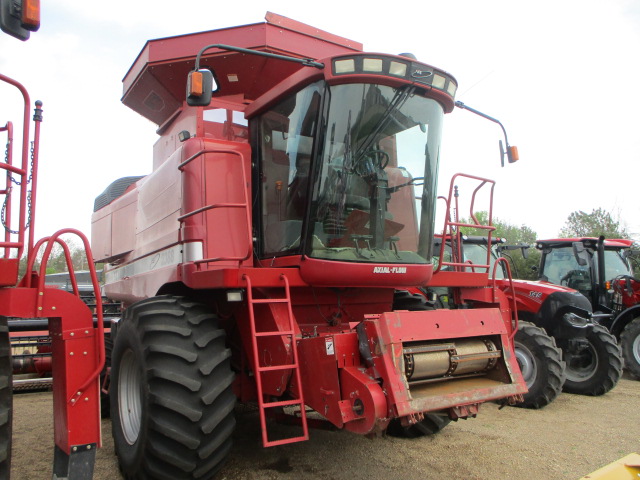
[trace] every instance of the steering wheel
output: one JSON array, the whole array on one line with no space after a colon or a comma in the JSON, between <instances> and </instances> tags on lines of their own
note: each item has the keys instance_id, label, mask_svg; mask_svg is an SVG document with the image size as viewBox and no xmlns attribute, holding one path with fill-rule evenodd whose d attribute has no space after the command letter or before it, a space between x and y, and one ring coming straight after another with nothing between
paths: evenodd
<instances>
[{"instance_id":1,"label":"steering wheel","mask_svg":"<svg viewBox=\"0 0 640 480\"><path fill-rule=\"evenodd\" d=\"M570 286L575 285L575 282L585 281L587 277L586 276L586 272L582 270L571 270L564 276L563 276L559 284L563 286L568 286L574 288Z\"/></svg>"},{"instance_id":2,"label":"steering wheel","mask_svg":"<svg viewBox=\"0 0 640 480\"><path fill-rule=\"evenodd\" d=\"M370 149L363 153L353 167L353 172L360 176L364 177L372 175L378 170L383 170L388 166L390 159L389 154L382 150L378 149Z\"/></svg>"}]
</instances>

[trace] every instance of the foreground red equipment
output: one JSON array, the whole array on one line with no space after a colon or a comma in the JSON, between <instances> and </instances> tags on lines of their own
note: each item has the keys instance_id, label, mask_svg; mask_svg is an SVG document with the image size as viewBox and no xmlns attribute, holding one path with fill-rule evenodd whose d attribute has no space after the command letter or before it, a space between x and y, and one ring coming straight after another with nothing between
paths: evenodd
<instances>
[{"instance_id":1,"label":"foreground red equipment","mask_svg":"<svg viewBox=\"0 0 640 480\"><path fill-rule=\"evenodd\" d=\"M55 443L53 478L92 479L95 450L100 445L99 377L104 361L104 344L101 311L99 315L98 327L94 329L93 314L80 298L73 271L68 247L59 239L62 234L76 234L84 244L89 262L93 262L86 237L77 230L65 229L35 243L33 238L36 207L36 196L40 123L42 119L42 104L37 101L34 115L35 131L30 153L30 100L26 89L18 82L0 74L1 81L18 89L24 100L24 114L21 165L13 164L13 125L10 121L0 131L7 132L7 145L5 162L0 167L6 174L6 184L0 192L4 236L0 244L2 251L0 258L0 478L9 478L11 461L12 377L12 359L7 319L48 319L48 332L51 339L54 384L53 388ZM64 250L73 285L72 293L44 285L44 274L51 249L58 243ZM27 260L26 274L20 281L18 274L19 261L24 253ZM39 272L34 269L36 255L42 247L44 251ZM91 269L91 276L95 291L99 291L95 270Z\"/></svg>"},{"instance_id":2,"label":"foreground red equipment","mask_svg":"<svg viewBox=\"0 0 640 480\"><path fill-rule=\"evenodd\" d=\"M92 222L92 245L97 260L105 263L105 295L126 305L123 319L112 328L111 411L115 447L124 476L135 478L210 478L221 466L231 447L235 401L257 403L265 447L309 439L308 423L321 422L361 434L381 433L389 429L405 435L420 435L439 429L451 419L474 416L483 401L517 402L526 389L512 351L513 328L508 304L500 291L487 287L487 275L463 274L452 280L461 308L453 311L413 310L401 288L429 283L432 278L432 242L441 128L444 114L452 111L457 84L450 74L405 56L363 53L360 44L270 13L265 23L149 41L124 79L124 103L159 126L152 173L143 178L128 176L113 183L96 200ZM297 425L280 437L270 426L271 419L287 419ZM415 186L422 186L421 213L416 212Z\"/></svg>"}]
</instances>

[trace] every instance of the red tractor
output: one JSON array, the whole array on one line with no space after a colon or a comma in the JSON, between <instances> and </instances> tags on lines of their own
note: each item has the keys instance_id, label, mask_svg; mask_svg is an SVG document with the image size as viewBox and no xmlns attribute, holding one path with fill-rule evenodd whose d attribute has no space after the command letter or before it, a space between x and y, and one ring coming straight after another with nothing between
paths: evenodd
<instances>
[{"instance_id":1,"label":"red tractor","mask_svg":"<svg viewBox=\"0 0 640 480\"><path fill-rule=\"evenodd\" d=\"M594 316L600 324L607 328L619 341L626 370L640 380L640 280L635 277L628 257L632 252L633 241L625 239L583 238L538 240L535 245L542 253L539 274L541 280L575 289L585 296L595 312Z\"/></svg>"},{"instance_id":2,"label":"red tractor","mask_svg":"<svg viewBox=\"0 0 640 480\"><path fill-rule=\"evenodd\" d=\"M594 319L601 318L592 314L591 306L584 296L574 289L541 281L511 280L505 263L495 263L499 257L508 256L505 252L516 249L526 252L528 245L507 246L504 239L469 235L459 235L458 248L452 253L450 236L446 239L443 253L445 261L456 254L466 263L464 270L492 269L496 280L492 280L511 300L515 300L519 321L519 328L515 338L515 353L529 391L524 396L524 401L516 405L529 408L540 408L552 402L562 390L571 393L587 395L601 395L609 391L617 384L622 372L622 356L614 337ZM442 247L442 237L436 237L436 247Z\"/></svg>"},{"instance_id":3,"label":"red tractor","mask_svg":"<svg viewBox=\"0 0 640 480\"><path fill-rule=\"evenodd\" d=\"M487 285L487 274L464 274L453 280L459 309L410 311L396 287L424 285L431 281L435 198L443 116L453 110L457 83L450 74L405 55L364 53L360 44L273 14L267 14L267 22L149 41L125 77L123 103L158 125L159 141L154 145L153 171L143 178L127 177L112 184L96 199L92 223L92 245L98 261L105 263L105 294L126 306L122 320L113 324L110 395L113 435L120 466L126 478L209 478L220 468L231 447L236 402L257 403L264 447L307 440L309 421L319 421L360 434L384 433L388 428L412 437L436 430L451 420L475 416L481 403L489 401L518 402L526 391L513 351L514 325L505 295ZM276 436L270 421L284 417L296 424L284 436ZM421 186L419 216L415 201L416 187Z\"/></svg>"},{"instance_id":4,"label":"red tractor","mask_svg":"<svg viewBox=\"0 0 640 480\"><path fill-rule=\"evenodd\" d=\"M587 395L601 395L609 391L617 384L622 372L622 357L614 337L594 319L589 302L575 289L540 281L514 280L510 283L506 279L506 272L501 268L497 268L498 285L508 297L516 299L518 315L524 325L536 326L548 334L562 351L561 363L566 364L564 382L560 382L557 356L545 345L536 346L523 329L516 334L516 353L524 377L535 384L528 383L530 396L536 391L551 393L562 388L565 392ZM487 254L487 239L483 237L468 237L464 242L465 254L474 259ZM526 252L527 245L506 246L503 239L492 239L491 263L513 248Z\"/></svg>"}]
</instances>

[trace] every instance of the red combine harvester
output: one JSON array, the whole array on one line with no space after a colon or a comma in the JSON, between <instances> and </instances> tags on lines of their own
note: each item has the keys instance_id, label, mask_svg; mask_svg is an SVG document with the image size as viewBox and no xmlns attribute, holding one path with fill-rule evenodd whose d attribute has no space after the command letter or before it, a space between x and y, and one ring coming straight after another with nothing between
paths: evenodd
<instances>
[{"instance_id":1,"label":"red combine harvester","mask_svg":"<svg viewBox=\"0 0 640 480\"><path fill-rule=\"evenodd\" d=\"M0 257L0 478L9 478L11 462L12 406L12 356L8 322L20 319L36 319L41 322L45 320L51 343L54 383L53 388L55 443L53 478L91 479L96 448L100 445L100 398L99 379L104 363L104 342L100 299L98 294L98 327L94 328L93 313L81 299L74 273L68 247L59 237L65 234L74 234L80 237L87 251L87 259L93 264L88 241L81 232L71 229L60 230L53 235L34 243L34 231L40 126L42 119L42 103L35 102L33 142L30 136L30 115L31 101L26 89L17 81L0 74L0 82L16 88L24 99L24 114L22 128L22 146L19 164L13 162L14 132L13 122L8 122L0 130L7 133L6 156L0 167L6 174L6 180L1 191L3 236L0 246L2 253ZM72 293L45 285L44 274L51 249L56 243L62 246L70 273ZM27 261L26 273L21 280L18 275L20 258L25 254ZM36 254L44 247L40 270L35 270ZM91 267L91 275L94 291L99 291L95 270ZM7 2L1 2L2 15Z\"/></svg>"},{"instance_id":2,"label":"red combine harvester","mask_svg":"<svg viewBox=\"0 0 640 480\"><path fill-rule=\"evenodd\" d=\"M507 300L498 290L487 287L487 274L461 274L456 292L457 310L408 311L393 287L423 285L431 281L436 186L443 115L453 110L456 81L450 74L406 56L362 52L360 44L269 13L264 23L149 41L125 77L123 103L159 126L152 173L143 178L127 177L112 184L96 199L92 225L92 245L97 261L105 262L105 294L126 306L122 320L114 324L110 392L113 437L121 469L127 478L209 478L219 469L230 449L236 401L257 403L265 447L308 440L308 417L360 434L382 433L391 425L403 434L418 435L433 430L434 418L453 419L475 416L481 403L488 401L518 402L526 391L513 351L514 329ZM285 435L276 435L269 421L285 416L295 424ZM415 187L421 185L420 215L416 213Z\"/></svg>"}]
</instances>

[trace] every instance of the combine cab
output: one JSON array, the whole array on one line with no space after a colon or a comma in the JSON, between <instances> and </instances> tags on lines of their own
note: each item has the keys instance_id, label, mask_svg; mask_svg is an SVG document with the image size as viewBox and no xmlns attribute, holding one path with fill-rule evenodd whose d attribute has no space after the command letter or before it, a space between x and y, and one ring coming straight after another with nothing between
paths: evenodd
<instances>
[{"instance_id":1,"label":"combine cab","mask_svg":"<svg viewBox=\"0 0 640 480\"><path fill-rule=\"evenodd\" d=\"M258 404L264 446L308 440L308 413L335 427L366 435L392 431L411 436L435 431L450 420L475 416L483 401L518 402L526 391L513 351L514 328L505 295L487 286L487 275L460 275L465 287L454 286L460 310L411 309L399 289L431 282L435 197L443 117L453 110L457 83L450 74L406 56L362 52L362 45L270 13L265 23L149 41L125 77L123 103L158 125L159 139L154 148L153 171L143 178L126 177L112 184L96 200L92 223L92 245L98 261L105 263L105 295L126 305L123 318L112 330L111 411L115 447L125 478L210 478L221 466L230 449L236 401ZM270 421L285 417L297 425L286 436L276 437Z\"/></svg>"}]
</instances>

